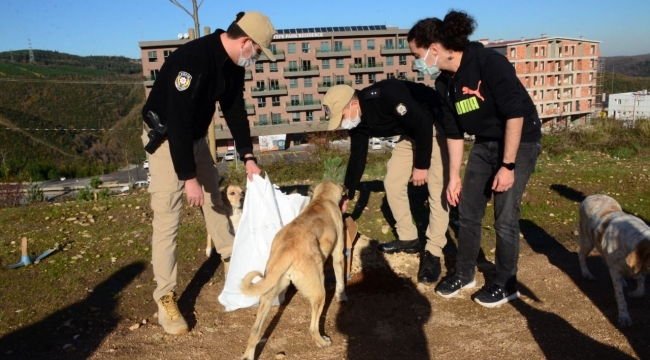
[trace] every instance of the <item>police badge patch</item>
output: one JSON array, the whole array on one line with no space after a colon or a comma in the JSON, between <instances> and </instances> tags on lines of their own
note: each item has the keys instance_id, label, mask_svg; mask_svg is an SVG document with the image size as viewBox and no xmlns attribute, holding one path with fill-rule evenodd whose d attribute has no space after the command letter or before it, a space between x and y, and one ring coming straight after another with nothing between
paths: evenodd
<instances>
[{"instance_id":1,"label":"police badge patch","mask_svg":"<svg viewBox=\"0 0 650 360\"><path fill-rule=\"evenodd\" d=\"M176 78L175 83L175 85L178 91L183 91L189 88L191 82L192 76L188 73L184 71L180 71Z\"/></svg>"},{"instance_id":2,"label":"police badge patch","mask_svg":"<svg viewBox=\"0 0 650 360\"><path fill-rule=\"evenodd\" d=\"M398 114L402 116L403 116L407 113L407 109L405 105L401 103L400 104L399 103L395 109L397 113Z\"/></svg>"}]
</instances>

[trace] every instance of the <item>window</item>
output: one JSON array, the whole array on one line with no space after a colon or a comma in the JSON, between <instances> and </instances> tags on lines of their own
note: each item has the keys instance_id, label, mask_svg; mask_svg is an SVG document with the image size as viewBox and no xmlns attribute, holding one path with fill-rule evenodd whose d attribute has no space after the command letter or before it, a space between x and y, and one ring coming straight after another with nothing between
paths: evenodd
<instances>
[{"instance_id":1,"label":"window","mask_svg":"<svg viewBox=\"0 0 650 360\"><path fill-rule=\"evenodd\" d=\"M399 65L405 65L407 64L406 55L399 55Z\"/></svg>"},{"instance_id":2,"label":"window","mask_svg":"<svg viewBox=\"0 0 650 360\"><path fill-rule=\"evenodd\" d=\"M394 57L392 56L387 56L386 59L386 64L387 66L391 66L394 65Z\"/></svg>"},{"instance_id":3,"label":"window","mask_svg":"<svg viewBox=\"0 0 650 360\"><path fill-rule=\"evenodd\" d=\"M307 111L306 114L306 121L313 121L314 119L313 111Z\"/></svg>"},{"instance_id":4,"label":"window","mask_svg":"<svg viewBox=\"0 0 650 360\"><path fill-rule=\"evenodd\" d=\"M330 50L330 45L328 41L322 41L320 44L320 50L323 52L329 52Z\"/></svg>"},{"instance_id":5,"label":"window","mask_svg":"<svg viewBox=\"0 0 650 360\"><path fill-rule=\"evenodd\" d=\"M370 67L374 67L375 65L375 57L368 57L367 60L367 66Z\"/></svg>"},{"instance_id":6,"label":"window","mask_svg":"<svg viewBox=\"0 0 650 360\"><path fill-rule=\"evenodd\" d=\"M385 48L388 49L392 49L394 48L393 39L385 39Z\"/></svg>"},{"instance_id":7,"label":"window","mask_svg":"<svg viewBox=\"0 0 650 360\"><path fill-rule=\"evenodd\" d=\"M259 98L258 99L258 107L261 108L266 106L266 99L265 97L261 97Z\"/></svg>"},{"instance_id":8,"label":"window","mask_svg":"<svg viewBox=\"0 0 650 360\"><path fill-rule=\"evenodd\" d=\"M281 115L280 113L273 113L275 114L271 114L273 124L280 124L282 122Z\"/></svg>"},{"instance_id":9,"label":"window","mask_svg":"<svg viewBox=\"0 0 650 360\"><path fill-rule=\"evenodd\" d=\"M594 63L595 65L594 60L595 59L591 59L590 62L590 68L594 68Z\"/></svg>"},{"instance_id":10,"label":"window","mask_svg":"<svg viewBox=\"0 0 650 360\"><path fill-rule=\"evenodd\" d=\"M296 71L298 70L297 61L289 61L289 71Z\"/></svg>"},{"instance_id":11,"label":"window","mask_svg":"<svg viewBox=\"0 0 650 360\"><path fill-rule=\"evenodd\" d=\"M393 73L387 73L387 74L386 78L389 79L393 79L395 78L395 74Z\"/></svg>"},{"instance_id":12,"label":"window","mask_svg":"<svg viewBox=\"0 0 650 360\"><path fill-rule=\"evenodd\" d=\"M297 79L293 78L295 79L290 79L290 88L298 88L298 79Z\"/></svg>"},{"instance_id":13,"label":"window","mask_svg":"<svg viewBox=\"0 0 650 360\"><path fill-rule=\"evenodd\" d=\"M589 81L591 81L595 78L594 77L593 73L589 73Z\"/></svg>"},{"instance_id":14,"label":"window","mask_svg":"<svg viewBox=\"0 0 650 360\"><path fill-rule=\"evenodd\" d=\"M150 74L151 80L155 80L157 78L159 71L158 69L152 69L154 70L150 70Z\"/></svg>"},{"instance_id":15,"label":"window","mask_svg":"<svg viewBox=\"0 0 650 360\"><path fill-rule=\"evenodd\" d=\"M266 114L261 114L263 115L259 115L259 125L268 125L268 119Z\"/></svg>"},{"instance_id":16,"label":"window","mask_svg":"<svg viewBox=\"0 0 650 360\"><path fill-rule=\"evenodd\" d=\"M360 68L364 67L362 65L362 58L358 57L359 58L354 58L354 67L356 68Z\"/></svg>"},{"instance_id":17,"label":"window","mask_svg":"<svg viewBox=\"0 0 650 360\"><path fill-rule=\"evenodd\" d=\"M544 90L540 90L539 95L540 93L540 99L544 99L545 95L545 91Z\"/></svg>"},{"instance_id":18,"label":"window","mask_svg":"<svg viewBox=\"0 0 650 360\"><path fill-rule=\"evenodd\" d=\"M570 54L573 55L575 54L575 46L571 46L570 50Z\"/></svg>"},{"instance_id":19,"label":"window","mask_svg":"<svg viewBox=\"0 0 650 360\"><path fill-rule=\"evenodd\" d=\"M295 54L296 52L296 44L294 43L288 43L288 53L291 54Z\"/></svg>"},{"instance_id":20,"label":"window","mask_svg":"<svg viewBox=\"0 0 650 360\"><path fill-rule=\"evenodd\" d=\"M540 81L541 85L544 85L545 81L545 77L544 76L540 76Z\"/></svg>"},{"instance_id":21,"label":"window","mask_svg":"<svg viewBox=\"0 0 650 360\"><path fill-rule=\"evenodd\" d=\"M368 39L367 42L367 49L370 50L375 50L375 40L373 39Z\"/></svg>"},{"instance_id":22,"label":"window","mask_svg":"<svg viewBox=\"0 0 650 360\"><path fill-rule=\"evenodd\" d=\"M361 40L354 40L353 43L353 47L355 51L359 51L362 50L361 45Z\"/></svg>"},{"instance_id":23,"label":"window","mask_svg":"<svg viewBox=\"0 0 650 360\"><path fill-rule=\"evenodd\" d=\"M543 72L545 69L545 62L541 61L540 64L540 68Z\"/></svg>"},{"instance_id":24,"label":"window","mask_svg":"<svg viewBox=\"0 0 650 360\"><path fill-rule=\"evenodd\" d=\"M402 80L406 80L406 72L399 72L397 78Z\"/></svg>"},{"instance_id":25,"label":"window","mask_svg":"<svg viewBox=\"0 0 650 360\"><path fill-rule=\"evenodd\" d=\"M148 54L148 61L151 62L156 62L158 61L157 56L157 51L149 51Z\"/></svg>"},{"instance_id":26,"label":"window","mask_svg":"<svg viewBox=\"0 0 650 360\"><path fill-rule=\"evenodd\" d=\"M269 85L270 89L275 90L279 90L279 81L276 79L270 79L269 81Z\"/></svg>"},{"instance_id":27,"label":"window","mask_svg":"<svg viewBox=\"0 0 650 360\"><path fill-rule=\"evenodd\" d=\"M343 42L341 41L335 41L334 44L334 51L342 51L343 49Z\"/></svg>"},{"instance_id":28,"label":"window","mask_svg":"<svg viewBox=\"0 0 650 360\"><path fill-rule=\"evenodd\" d=\"M590 109L592 106L592 101L590 98L588 101L588 104L587 104Z\"/></svg>"},{"instance_id":29,"label":"window","mask_svg":"<svg viewBox=\"0 0 650 360\"><path fill-rule=\"evenodd\" d=\"M534 48L534 56L539 56L539 48L540 47L536 46Z\"/></svg>"},{"instance_id":30,"label":"window","mask_svg":"<svg viewBox=\"0 0 650 360\"><path fill-rule=\"evenodd\" d=\"M278 96L272 96L272 106L277 107L275 106L280 106L280 97Z\"/></svg>"},{"instance_id":31,"label":"window","mask_svg":"<svg viewBox=\"0 0 650 360\"><path fill-rule=\"evenodd\" d=\"M569 47L567 46L565 46L564 49L565 54L568 54L569 50Z\"/></svg>"},{"instance_id":32,"label":"window","mask_svg":"<svg viewBox=\"0 0 650 360\"><path fill-rule=\"evenodd\" d=\"M542 48L541 46L541 56L545 56L545 52L546 48L544 45Z\"/></svg>"},{"instance_id":33,"label":"window","mask_svg":"<svg viewBox=\"0 0 650 360\"><path fill-rule=\"evenodd\" d=\"M363 75L361 74L355 74L355 84L362 84L363 82Z\"/></svg>"},{"instance_id":34,"label":"window","mask_svg":"<svg viewBox=\"0 0 650 360\"><path fill-rule=\"evenodd\" d=\"M277 54L276 44L270 44L269 46L269 50L273 53L271 54Z\"/></svg>"},{"instance_id":35,"label":"window","mask_svg":"<svg viewBox=\"0 0 650 360\"><path fill-rule=\"evenodd\" d=\"M278 64L276 62L273 62L269 63L270 72L278 72Z\"/></svg>"},{"instance_id":36,"label":"window","mask_svg":"<svg viewBox=\"0 0 650 360\"><path fill-rule=\"evenodd\" d=\"M595 45L591 45L590 48L590 54L595 54Z\"/></svg>"},{"instance_id":37,"label":"window","mask_svg":"<svg viewBox=\"0 0 650 360\"><path fill-rule=\"evenodd\" d=\"M259 80L257 81L256 82L256 86L259 91L260 89L260 91L265 89L265 84L263 80Z\"/></svg>"},{"instance_id":38,"label":"window","mask_svg":"<svg viewBox=\"0 0 650 360\"><path fill-rule=\"evenodd\" d=\"M322 61L322 68L325 69L330 69L330 61L329 59L325 59L323 60Z\"/></svg>"},{"instance_id":39,"label":"window","mask_svg":"<svg viewBox=\"0 0 650 360\"><path fill-rule=\"evenodd\" d=\"M512 58L516 58L516 48L512 47L514 48L510 48L510 57Z\"/></svg>"},{"instance_id":40,"label":"window","mask_svg":"<svg viewBox=\"0 0 650 360\"><path fill-rule=\"evenodd\" d=\"M344 76L342 75L336 75L336 85L344 84L345 80L344 81Z\"/></svg>"},{"instance_id":41,"label":"window","mask_svg":"<svg viewBox=\"0 0 650 360\"><path fill-rule=\"evenodd\" d=\"M424 81L424 73L423 73L419 71L417 73L417 81Z\"/></svg>"},{"instance_id":42,"label":"window","mask_svg":"<svg viewBox=\"0 0 650 360\"><path fill-rule=\"evenodd\" d=\"M291 95L291 104L292 106L296 106L300 104L299 95Z\"/></svg>"},{"instance_id":43,"label":"window","mask_svg":"<svg viewBox=\"0 0 650 360\"><path fill-rule=\"evenodd\" d=\"M538 63L536 60L534 63L534 70L537 71L538 69Z\"/></svg>"},{"instance_id":44,"label":"window","mask_svg":"<svg viewBox=\"0 0 650 360\"><path fill-rule=\"evenodd\" d=\"M308 42L303 42L302 45L302 53L310 53L310 43Z\"/></svg>"},{"instance_id":45,"label":"window","mask_svg":"<svg viewBox=\"0 0 650 360\"><path fill-rule=\"evenodd\" d=\"M292 115L292 121L295 122L300 122L301 118L300 120L300 112L293 112Z\"/></svg>"},{"instance_id":46,"label":"window","mask_svg":"<svg viewBox=\"0 0 650 360\"><path fill-rule=\"evenodd\" d=\"M368 80L370 84L372 84L376 82L376 74L372 73L374 74L369 74L368 76Z\"/></svg>"},{"instance_id":47,"label":"window","mask_svg":"<svg viewBox=\"0 0 650 360\"><path fill-rule=\"evenodd\" d=\"M309 60L303 60L302 63L302 69L303 71L307 71L311 70L311 61Z\"/></svg>"},{"instance_id":48,"label":"window","mask_svg":"<svg viewBox=\"0 0 650 360\"><path fill-rule=\"evenodd\" d=\"M590 86L588 89L588 93L589 95L593 95L593 88Z\"/></svg>"},{"instance_id":49,"label":"window","mask_svg":"<svg viewBox=\"0 0 650 360\"><path fill-rule=\"evenodd\" d=\"M263 68L263 63L255 63L255 73L263 73L264 69Z\"/></svg>"},{"instance_id":50,"label":"window","mask_svg":"<svg viewBox=\"0 0 650 360\"><path fill-rule=\"evenodd\" d=\"M304 81L304 87L307 88L311 88L312 86L312 78L305 78Z\"/></svg>"},{"instance_id":51,"label":"window","mask_svg":"<svg viewBox=\"0 0 650 360\"><path fill-rule=\"evenodd\" d=\"M401 38L399 39L398 40L398 48L401 49L409 49L408 43L406 38Z\"/></svg>"},{"instance_id":52,"label":"window","mask_svg":"<svg viewBox=\"0 0 650 360\"><path fill-rule=\"evenodd\" d=\"M173 50L165 50L164 53L164 57L165 59L169 57L171 55L172 51Z\"/></svg>"},{"instance_id":53,"label":"window","mask_svg":"<svg viewBox=\"0 0 650 360\"><path fill-rule=\"evenodd\" d=\"M304 103L307 104L314 104L313 95L311 94L304 94L303 99Z\"/></svg>"},{"instance_id":54,"label":"window","mask_svg":"<svg viewBox=\"0 0 650 360\"><path fill-rule=\"evenodd\" d=\"M331 86L332 82L331 81L331 76L324 76L323 79L323 85L328 87Z\"/></svg>"},{"instance_id":55,"label":"window","mask_svg":"<svg viewBox=\"0 0 650 360\"><path fill-rule=\"evenodd\" d=\"M344 60L342 59L336 59L336 68L344 68Z\"/></svg>"}]
</instances>

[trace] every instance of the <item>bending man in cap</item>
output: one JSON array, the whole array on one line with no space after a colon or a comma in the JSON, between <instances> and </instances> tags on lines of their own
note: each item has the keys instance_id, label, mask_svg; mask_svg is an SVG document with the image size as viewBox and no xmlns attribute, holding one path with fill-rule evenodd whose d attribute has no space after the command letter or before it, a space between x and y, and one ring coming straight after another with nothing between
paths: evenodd
<instances>
[{"instance_id":1,"label":"bending man in cap","mask_svg":"<svg viewBox=\"0 0 650 360\"><path fill-rule=\"evenodd\" d=\"M157 284L153 296L158 306L158 320L165 332L172 334L188 333L188 324L178 310L175 295L177 280L176 241L182 204L182 193L184 189L190 206L201 207L209 233L226 269L233 245L233 236L219 191L218 174L205 137L216 108L215 102L219 101L227 124L234 138L239 155L244 163L249 178L260 172L255 159L243 97L245 67L253 65L262 51L270 60L276 61L269 47L275 31L268 17L258 12L240 12L226 31L218 30L214 33L189 42L175 50L164 62L143 110L145 125L144 144L148 142L147 130L157 127L150 117L155 116L167 127L166 137L156 149L148 148L151 178L149 189L153 213L152 258L154 277Z\"/></svg>"},{"instance_id":2,"label":"bending man in cap","mask_svg":"<svg viewBox=\"0 0 650 360\"><path fill-rule=\"evenodd\" d=\"M355 90L346 85L337 85L329 89L324 98L324 109L329 119L328 131L339 128L348 129L351 140L351 152L345 177L345 185L349 191L341 209L346 212L348 200L353 198L365 168L369 138L401 135L400 141L395 145L388 163L384 185L389 206L396 221L397 240L378 245L380 251L386 253L404 252L421 254L417 281L425 283L437 281L441 271L440 258L445 244L449 218L445 192L445 177L448 158L444 138L434 130L434 120L440 121L442 113L438 92L426 85L393 79L378 82L362 90ZM426 233L426 245L422 251L417 229L413 222L407 194L408 183L411 178L415 187L427 184L429 192L428 202L430 211L428 227Z\"/></svg>"}]
</instances>

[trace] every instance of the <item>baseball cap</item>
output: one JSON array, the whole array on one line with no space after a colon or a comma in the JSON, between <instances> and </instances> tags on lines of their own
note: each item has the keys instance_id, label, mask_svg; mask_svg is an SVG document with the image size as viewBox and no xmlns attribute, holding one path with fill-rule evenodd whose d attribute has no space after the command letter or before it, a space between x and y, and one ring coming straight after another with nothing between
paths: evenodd
<instances>
[{"instance_id":1,"label":"baseball cap","mask_svg":"<svg viewBox=\"0 0 650 360\"><path fill-rule=\"evenodd\" d=\"M274 35L276 32L269 18L265 15L255 11L245 12L245 13L237 23L240 28L256 43L258 44L265 55L272 61L276 61L276 59L269 47Z\"/></svg>"},{"instance_id":2,"label":"baseball cap","mask_svg":"<svg viewBox=\"0 0 650 360\"><path fill-rule=\"evenodd\" d=\"M339 127L342 120L341 118L343 109L348 105L354 94L354 89L350 86L341 84L331 87L326 93L323 100L323 107L326 115L329 119L328 130L333 130Z\"/></svg>"}]
</instances>

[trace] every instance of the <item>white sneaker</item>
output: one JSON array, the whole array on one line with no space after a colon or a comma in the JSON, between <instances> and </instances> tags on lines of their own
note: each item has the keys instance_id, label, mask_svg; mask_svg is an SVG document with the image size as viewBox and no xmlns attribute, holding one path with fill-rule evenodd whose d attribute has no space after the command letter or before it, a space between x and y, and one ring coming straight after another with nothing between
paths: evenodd
<instances>
[{"instance_id":1,"label":"white sneaker","mask_svg":"<svg viewBox=\"0 0 650 360\"><path fill-rule=\"evenodd\" d=\"M181 314L178 308L174 292L171 291L159 299L158 304L158 322L163 327L164 331L170 334L183 334L188 333L188 324Z\"/></svg>"}]
</instances>

